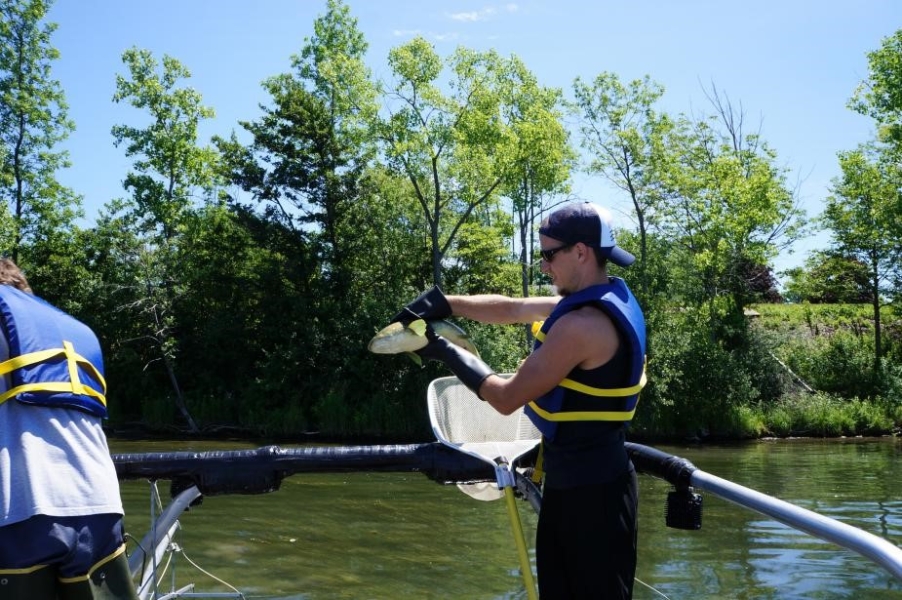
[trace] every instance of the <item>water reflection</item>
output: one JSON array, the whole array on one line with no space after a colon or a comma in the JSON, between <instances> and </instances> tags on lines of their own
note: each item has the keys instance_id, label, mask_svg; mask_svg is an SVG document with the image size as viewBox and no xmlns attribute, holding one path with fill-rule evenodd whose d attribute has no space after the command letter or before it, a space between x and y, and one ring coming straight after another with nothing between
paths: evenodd
<instances>
[{"instance_id":1,"label":"water reflection","mask_svg":"<svg viewBox=\"0 0 902 600\"><path fill-rule=\"evenodd\" d=\"M441 486L416 473L357 473L349 474L304 474L285 479L279 492L263 495L210 497L183 517L179 541L188 558L255 598L468 598L503 599L524 598L514 542L503 502L481 502L464 495L453 486ZM739 598L902 598L901 584L881 568L851 552L819 540L713 496L705 496L701 531L677 531L664 526L665 497L671 486L646 476L640 478L640 558L635 598ZM661 450L687 458L702 470L817 511L902 545L902 496L900 488L899 442L882 440L760 442L726 446L660 446ZM249 443L127 442L112 440L112 452L146 452L253 448ZM123 483L128 529L138 537L146 527L149 504L146 481ZM203 591L228 591L225 586L201 574L177 556L175 586L193 582ZM525 503L519 502L525 532L531 546L535 530L535 516Z\"/></svg>"}]
</instances>

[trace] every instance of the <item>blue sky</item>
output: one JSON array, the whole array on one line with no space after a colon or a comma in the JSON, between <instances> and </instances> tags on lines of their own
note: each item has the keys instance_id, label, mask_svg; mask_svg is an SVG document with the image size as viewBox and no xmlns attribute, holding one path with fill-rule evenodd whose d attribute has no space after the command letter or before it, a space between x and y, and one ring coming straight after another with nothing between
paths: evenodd
<instances>
[{"instance_id":1,"label":"blue sky","mask_svg":"<svg viewBox=\"0 0 902 600\"><path fill-rule=\"evenodd\" d=\"M754 2L698 0L585 1L581 0L494 2L399 0L346 0L369 44L368 63L377 77L388 78L387 51L421 34L445 57L460 45L474 49L490 49L521 58L543 85L562 88L568 96L575 77L590 80L605 70L625 81L648 75L666 88L660 108L672 113L708 112L703 86L715 86L744 111L749 129L758 129L786 167L809 215L820 213L832 179L838 175L836 152L851 149L872 137L873 123L845 108L858 82L867 76L867 54L902 26L902 3L895 0L864 0L855 3L832 0L761 0ZM133 46L178 59L193 72L188 84L197 89L218 116L203 126L201 144L214 135L241 131L237 121L256 119L267 98L260 85L265 78L289 71L291 55L298 53L312 30L313 21L326 10L325 0L130 0L57 0L47 18L59 25L51 43L62 53L52 72L63 86L77 128L65 145L74 165L58 177L82 196L89 223L105 203L124 194L121 185L130 165L122 149L114 148L110 131L114 124L139 124L143 115L131 107L112 103L116 75L125 73L121 52ZM629 227L629 201L596 176L576 179L574 193L613 208L624 227ZM775 262L777 270L800 264L811 249L823 247L828 239L823 234L801 242Z\"/></svg>"}]
</instances>

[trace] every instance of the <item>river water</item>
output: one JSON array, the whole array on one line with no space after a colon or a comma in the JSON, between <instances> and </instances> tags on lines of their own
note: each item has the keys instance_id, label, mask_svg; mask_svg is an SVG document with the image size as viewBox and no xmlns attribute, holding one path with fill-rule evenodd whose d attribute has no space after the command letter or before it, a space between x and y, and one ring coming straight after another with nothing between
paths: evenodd
<instances>
[{"instance_id":1,"label":"river water","mask_svg":"<svg viewBox=\"0 0 902 600\"><path fill-rule=\"evenodd\" d=\"M301 474L286 478L275 494L210 496L183 516L177 542L180 547L160 589L169 591L194 582L196 592L228 592L230 583L248 598L295 599L526 599L519 571L516 547L504 501L485 502L473 499L453 486L440 485L417 473L353 473L349 474ZM639 564L634 598L839 599L902 599L902 584L882 568L852 552L794 530L771 519L710 495L705 495L701 531L676 530L665 527L664 509L669 483L640 474ZM878 439L760 441L733 445L660 445L655 448L687 459L703 471L813 510L902 545L902 441ZM238 442L150 442L111 440L112 453L251 449L258 445ZM149 526L149 482L122 482L127 531L139 540ZM532 553L536 519L528 503L517 501L526 539ZM160 482L160 491L168 497L168 482Z\"/></svg>"}]
</instances>

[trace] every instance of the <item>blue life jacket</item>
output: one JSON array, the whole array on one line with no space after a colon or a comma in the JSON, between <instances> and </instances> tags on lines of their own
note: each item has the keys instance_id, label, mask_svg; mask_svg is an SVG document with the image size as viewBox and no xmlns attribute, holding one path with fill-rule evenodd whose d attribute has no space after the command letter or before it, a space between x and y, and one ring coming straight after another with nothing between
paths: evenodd
<instances>
[{"instance_id":1,"label":"blue life jacket","mask_svg":"<svg viewBox=\"0 0 902 600\"><path fill-rule=\"evenodd\" d=\"M0 323L9 345L9 359L0 364L0 376L10 374L11 388L0 395L0 404L12 398L27 404L77 408L105 419L107 415L102 355L98 340L89 327L43 300L8 285L0 285Z\"/></svg>"},{"instance_id":2,"label":"blue life jacket","mask_svg":"<svg viewBox=\"0 0 902 600\"><path fill-rule=\"evenodd\" d=\"M575 369L553 389L525 407L526 414L547 439L553 440L559 422L572 421L594 421L629 422L633 417L641 390L646 383L645 368L646 338L644 316L635 298L622 279L611 277L609 283L588 287L562 299L536 333L534 349L539 348L547 333L557 320L566 313L586 305L597 305L612 319L629 351L629 374L627 386L614 388L596 387L579 382L579 369ZM567 407L567 397L589 399L599 408L591 410L575 410Z\"/></svg>"}]
</instances>

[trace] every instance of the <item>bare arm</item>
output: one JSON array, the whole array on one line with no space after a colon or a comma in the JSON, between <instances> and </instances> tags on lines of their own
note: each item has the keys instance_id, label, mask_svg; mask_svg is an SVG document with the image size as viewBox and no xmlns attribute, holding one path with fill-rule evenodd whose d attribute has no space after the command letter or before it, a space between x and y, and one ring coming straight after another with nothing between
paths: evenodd
<instances>
[{"instance_id":1,"label":"bare arm","mask_svg":"<svg viewBox=\"0 0 902 600\"><path fill-rule=\"evenodd\" d=\"M549 331L542 345L528 356L515 374L509 380L498 376L489 376L480 387L480 395L502 414L510 414L527 403L538 398L555 387L575 368L591 369L600 366L612 358L620 342L616 328L608 316L595 308L585 307L561 317Z\"/></svg>"},{"instance_id":2,"label":"bare arm","mask_svg":"<svg viewBox=\"0 0 902 600\"><path fill-rule=\"evenodd\" d=\"M486 323L499 324L531 323L546 318L561 299L556 296L544 297L514 298L498 295L474 295L470 296L447 296L454 315Z\"/></svg>"}]
</instances>

